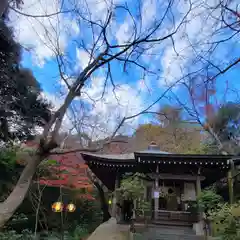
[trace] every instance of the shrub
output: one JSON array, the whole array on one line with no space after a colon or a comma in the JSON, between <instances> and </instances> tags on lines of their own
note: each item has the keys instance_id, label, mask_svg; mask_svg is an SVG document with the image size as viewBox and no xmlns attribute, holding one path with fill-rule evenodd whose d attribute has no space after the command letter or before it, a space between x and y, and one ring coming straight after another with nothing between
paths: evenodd
<instances>
[{"instance_id":1,"label":"shrub","mask_svg":"<svg viewBox=\"0 0 240 240\"><path fill-rule=\"evenodd\" d=\"M240 207L240 203L237 203L233 205L227 204L229 203L225 203L223 204L219 204L217 210L209 212L210 218L213 221L215 233L218 236L222 236L220 237L224 240L240 240L240 213L239 211Z\"/></svg>"},{"instance_id":2,"label":"shrub","mask_svg":"<svg viewBox=\"0 0 240 240\"><path fill-rule=\"evenodd\" d=\"M209 210L210 211L216 210L218 207L220 205L218 204L223 202L223 200L222 196L218 195L214 189L205 189L207 190L203 190L200 195L197 199L197 203L199 208L204 212L205 212L208 218L209 213L208 215Z\"/></svg>"},{"instance_id":3,"label":"shrub","mask_svg":"<svg viewBox=\"0 0 240 240\"><path fill-rule=\"evenodd\" d=\"M34 235L28 230L23 230L22 233L17 233L16 231L12 230L13 231L1 232L0 233L0 239L3 240L11 240L9 239L14 240L34 240Z\"/></svg>"}]
</instances>

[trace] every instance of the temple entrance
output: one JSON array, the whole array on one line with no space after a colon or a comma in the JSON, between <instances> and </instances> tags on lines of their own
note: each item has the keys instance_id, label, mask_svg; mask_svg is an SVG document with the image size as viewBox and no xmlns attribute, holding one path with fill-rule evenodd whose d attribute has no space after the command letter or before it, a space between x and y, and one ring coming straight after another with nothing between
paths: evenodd
<instances>
[{"instance_id":1,"label":"temple entrance","mask_svg":"<svg viewBox=\"0 0 240 240\"><path fill-rule=\"evenodd\" d=\"M178 205L177 196L167 196L165 197L159 197L159 201L158 210L175 211L179 210L178 209Z\"/></svg>"},{"instance_id":2,"label":"temple entrance","mask_svg":"<svg viewBox=\"0 0 240 240\"><path fill-rule=\"evenodd\" d=\"M147 197L148 201L151 201L151 205L152 217L153 219L156 212L156 210L160 212L165 212L184 211L183 206L181 199L181 195L183 194L184 190L184 182L182 181L168 180L159 180L159 185L158 192L159 190L159 195L156 207L156 202L154 196L154 185L150 187L147 188Z\"/></svg>"},{"instance_id":3,"label":"temple entrance","mask_svg":"<svg viewBox=\"0 0 240 240\"><path fill-rule=\"evenodd\" d=\"M178 209L178 207L177 196L173 196L175 195L171 196L168 196L167 199L167 203L166 210L171 211L177 211Z\"/></svg>"},{"instance_id":4,"label":"temple entrance","mask_svg":"<svg viewBox=\"0 0 240 240\"><path fill-rule=\"evenodd\" d=\"M180 207L180 197L183 185L182 187L181 183L170 180L160 180L159 183L159 190L160 194L159 195L159 199L158 210L174 211L178 211Z\"/></svg>"}]
</instances>

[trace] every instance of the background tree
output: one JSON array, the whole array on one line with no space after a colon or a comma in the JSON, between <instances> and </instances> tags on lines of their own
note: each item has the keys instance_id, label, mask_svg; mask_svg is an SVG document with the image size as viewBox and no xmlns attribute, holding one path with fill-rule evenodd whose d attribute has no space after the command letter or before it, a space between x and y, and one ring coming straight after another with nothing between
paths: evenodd
<instances>
[{"instance_id":1,"label":"background tree","mask_svg":"<svg viewBox=\"0 0 240 240\"><path fill-rule=\"evenodd\" d=\"M1 33L0 38L0 52L1 56L0 71L0 139L6 142L10 140L17 139L23 140L28 138L35 134L35 128L44 126L47 121L49 121L51 112L49 103L41 96L41 89L39 84L30 70L22 68L20 65L21 55L21 46L15 42L12 31L7 25L6 20L0 22Z\"/></svg>"},{"instance_id":2,"label":"background tree","mask_svg":"<svg viewBox=\"0 0 240 240\"><path fill-rule=\"evenodd\" d=\"M167 105L163 105L159 110L159 120L161 124L165 127L172 126L173 128L174 124L176 127L180 125L181 124L183 120L181 115L182 113L182 109L175 106Z\"/></svg>"},{"instance_id":3,"label":"background tree","mask_svg":"<svg viewBox=\"0 0 240 240\"><path fill-rule=\"evenodd\" d=\"M135 148L138 150L147 149L148 145L153 141L159 146L160 150L175 153L188 153L196 151L198 149L203 137L200 131L201 127L194 122L189 122L183 119L181 109L174 106L166 105L161 108L157 114L159 123L151 124L144 124L139 126L134 135Z\"/></svg>"},{"instance_id":4,"label":"background tree","mask_svg":"<svg viewBox=\"0 0 240 240\"><path fill-rule=\"evenodd\" d=\"M226 149L229 149L229 151L238 155L240 152L240 119L240 107L239 103L229 102L226 103L221 106L220 106L210 119L207 119L207 123L209 127L211 127L213 131L217 134L219 139L222 143ZM216 145L216 140L211 143Z\"/></svg>"},{"instance_id":5,"label":"background tree","mask_svg":"<svg viewBox=\"0 0 240 240\"><path fill-rule=\"evenodd\" d=\"M179 105L182 106L185 112L192 120L197 122L202 129L206 133L205 142L210 152L212 151L216 153L233 154L233 155L238 154L239 150L239 102L236 98L235 102L226 101L220 102L216 100L220 98L219 97L216 90L217 86L212 81L210 85L195 79L190 79L189 82L185 83L184 84L189 95L189 99L190 104L186 104L183 100L174 95ZM225 89L224 98L226 96L228 89Z\"/></svg>"}]
</instances>

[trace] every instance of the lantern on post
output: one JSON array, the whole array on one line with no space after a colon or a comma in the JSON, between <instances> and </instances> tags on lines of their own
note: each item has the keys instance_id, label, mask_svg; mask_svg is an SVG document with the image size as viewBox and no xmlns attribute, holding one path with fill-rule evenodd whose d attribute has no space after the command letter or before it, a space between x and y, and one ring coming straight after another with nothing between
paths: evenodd
<instances>
[{"instance_id":1,"label":"lantern on post","mask_svg":"<svg viewBox=\"0 0 240 240\"><path fill-rule=\"evenodd\" d=\"M76 210L76 206L72 203L68 204L66 208L67 212L74 212Z\"/></svg>"},{"instance_id":2,"label":"lantern on post","mask_svg":"<svg viewBox=\"0 0 240 240\"><path fill-rule=\"evenodd\" d=\"M56 202L52 204L52 211L55 212L62 212L63 210L64 205L63 204L62 202Z\"/></svg>"}]
</instances>

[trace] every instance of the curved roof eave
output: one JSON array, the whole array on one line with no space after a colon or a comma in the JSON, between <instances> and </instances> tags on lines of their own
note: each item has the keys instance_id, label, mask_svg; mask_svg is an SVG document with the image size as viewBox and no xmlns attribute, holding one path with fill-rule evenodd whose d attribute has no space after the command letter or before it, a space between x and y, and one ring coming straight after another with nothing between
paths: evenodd
<instances>
[{"instance_id":1,"label":"curved roof eave","mask_svg":"<svg viewBox=\"0 0 240 240\"><path fill-rule=\"evenodd\" d=\"M234 157L230 155L215 155L193 154L177 154L155 150L148 150L144 151L140 151L132 153L118 154L103 154L91 153L85 152L80 154L83 156L84 160L88 161L113 162L111 163L117 162L121 163L126 162L132 162L136 161L137 156L138 157L156 157L161 159L164 158L171 159L171 158L175 160L177 159L192 160L192 159L205 161L209 161L213 160L218 161L224 161L224 162L229 160ZM236 161L235 160L235 165L240 165L240 160Z\"/></svg>"},{"instance_id":2,"label":"curved roof eave","mask_svg":"<svg viewBox=\"0 0 240 240\"><path fill-rule=\"evenodd\" d=\"M172 155L172 153L158 150L154 150L152 149L150 150L136 151L135 154L164 154L162 155L167 154L170 155L168 154Z\"/></svg>"},{"instance_id":3,"label":"curved roof eave","mask_svg":"<svg viewBox=\"0 0 240 240\"><path fill-rule=\"evenodd\" d=\"M118 162L118 161L122 162L127 161L135 161L135 157L134 153L116 154L101 154L85 153L81 153L84 159L92 161L90 159L94 160L107 161L114 161Z\"/></svg>"}]
</instances>

